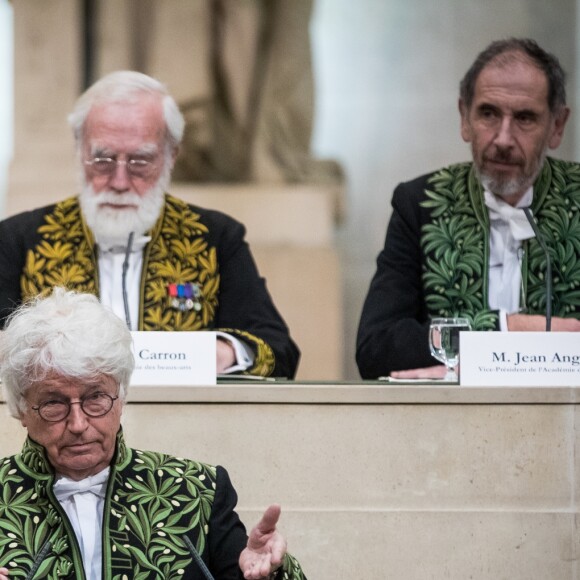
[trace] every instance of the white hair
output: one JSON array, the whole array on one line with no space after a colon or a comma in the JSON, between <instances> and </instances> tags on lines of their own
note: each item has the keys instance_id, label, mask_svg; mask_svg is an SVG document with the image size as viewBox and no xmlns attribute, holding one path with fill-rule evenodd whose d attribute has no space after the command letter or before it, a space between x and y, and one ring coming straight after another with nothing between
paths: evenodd
<instances>
[{"instance_id":1,"label":"white hair","mask_svg":"<svg viewBox=\"0 0 580 580\"><path fill-rule=\"evenodd\" d=\"M119 397L124 402L134 366L131 334L121 319L110 310L102 305L94 295L77 293L58 287L47 297L40 296L22 305L12 313L0 338L0 375L5 400L11 415L18 418L26 408L24 396L28 388L54 374L82 379L90 379L102 375L111 376L119 385Z\"/></svg>"},{"instance_id":2,"label":"white hair","mask_svg":"<svg viewBox=\"0 0 580 580\"><path fill-rule=\"evenodd\" d=\"M86 90L78 99L72 112L68 117L68 121L74 132L77 147L80 148L83 140L85 122L93 106L109 103L132 103L144 94L157 95L161 99L164 118L167 131L168 144L170 149L178 146L182 139L185 123L184 119L175 101L168 91L164 84L149 76L135 71L116 71L103 77Z\"/></svg>"}]
</instances>

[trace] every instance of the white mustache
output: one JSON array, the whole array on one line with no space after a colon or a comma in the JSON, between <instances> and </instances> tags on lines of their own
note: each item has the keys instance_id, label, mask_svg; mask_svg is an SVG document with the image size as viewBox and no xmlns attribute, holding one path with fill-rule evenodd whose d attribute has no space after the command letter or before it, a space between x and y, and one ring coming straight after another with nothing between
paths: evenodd
<instances>
[{"instance_id":1,"label":"white mustache","mask_svg":"<svg viewBox=\"0 0 580 580\"><path fill-rule=\"evenodd\" d=\"M100 205L106 204L116 206L125 206L130 205L135 206L139 206L141 202L141 199L139 195L135 193L129 192L119 194L111 191L104 191L94 195L97 202Z\"/></svg>"}]
</instances>

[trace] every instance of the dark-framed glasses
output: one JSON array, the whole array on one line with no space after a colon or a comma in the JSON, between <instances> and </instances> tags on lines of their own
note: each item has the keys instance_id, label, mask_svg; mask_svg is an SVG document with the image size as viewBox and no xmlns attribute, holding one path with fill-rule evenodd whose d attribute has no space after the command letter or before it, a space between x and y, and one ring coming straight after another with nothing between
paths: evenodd
<instances>
[{"instance_id":1,"label":"dark-framed glasses","mask_svg":"<svg viewBox=\"0 0 580 580\"><path fill-rule=\"evenodd\" d=\"M72 405L79 404L82 410L87 416L95 418L104 416L111 411L114 403L119 397L110 395L102 392L96 392L81 398L77 401L49 400L44 402L37 406L31 406L32 410L36 411L42 419L48 422L58 422L67 418L70 413Z\"/></svg>"},{"instance_id":2,"label":"dark-framed glasses","mask_svg":"<svg viewBox=\"0 0 580 580\"><path fill-rule=\"evenodd\" d=\"M95 174L103 176L112 176L119 165L125 166L127 171L130 176L144 178L150 177L157 168L157 163L153 160L138 157L121 160L111 157L96 157L84 161L85 165L90 167Z\"/></svg>"}]
</instances>

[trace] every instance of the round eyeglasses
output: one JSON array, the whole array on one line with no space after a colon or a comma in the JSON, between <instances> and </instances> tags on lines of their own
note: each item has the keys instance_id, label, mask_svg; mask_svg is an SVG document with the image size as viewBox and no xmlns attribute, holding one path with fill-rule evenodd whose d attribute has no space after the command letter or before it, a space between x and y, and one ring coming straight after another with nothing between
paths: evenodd
<instances>
[{"instance_id":1,"label":"round eyeglasses","mask_svg":"<svg viewBox=\"0 0 580 580\"><path fill-rule=\"evenodd\" d=\"M120 160L110 157L95 157L91 159L84 161L84 164L90 167L95 174L109 177L113 175L119 165L124 165L129 175L133 177L146 178L151 176L154 172L157 166L155 162L151 160L140 158L130 158L126 160Z\"/></svg>"},{"instance_id":2,"label":"round eyeglasses","mask_svg":"<svg viewBox=\"0 0 580 580\"><path fill-rule=\"evenodd\" d=\"M82 410L87 416L95 418L103 416L110 412L114 403L119 397L100 392L96 392L73 402L57 400L51 400L44 402L37 406L31 406L32 410L36 411L42 419L48 422L58 422L67 418L70 413L72 405L79 404Z\"/></svg>"}]
</instances>

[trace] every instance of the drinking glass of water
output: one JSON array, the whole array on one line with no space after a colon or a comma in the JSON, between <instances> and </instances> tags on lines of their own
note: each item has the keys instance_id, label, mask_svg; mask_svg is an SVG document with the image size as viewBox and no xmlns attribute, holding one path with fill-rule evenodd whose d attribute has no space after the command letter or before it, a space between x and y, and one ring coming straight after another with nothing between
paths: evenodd
<instances>
[{"instance_id":1,"label":"drinking glass of water","mask_svg":"<svg viewBox=\"0 0 580 580\"><path fill-rule=\"evenodd\" d=\"M445 365L447 369L445 380L457 382L458 376L456 371L459 361L459 333L462 331L468 331L472 329L468 320L464 318L435 318L431 320L429 335L429 342L431 353L434 357Z\"/></svg>"}]
</instances>

